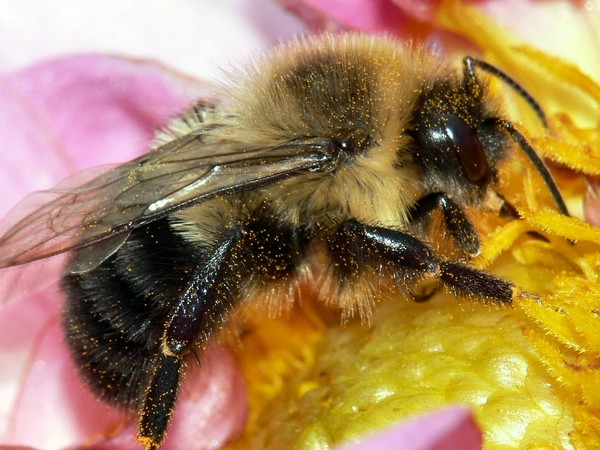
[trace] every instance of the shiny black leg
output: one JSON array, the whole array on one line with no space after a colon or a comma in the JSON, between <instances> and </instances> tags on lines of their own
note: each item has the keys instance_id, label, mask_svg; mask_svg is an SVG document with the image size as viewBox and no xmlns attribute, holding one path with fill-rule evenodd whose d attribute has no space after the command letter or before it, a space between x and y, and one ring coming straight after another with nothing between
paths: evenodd
<instances>
[{"instance_id":1,"label":"shiny black leg","mask_svg":"<svg viewBox=\"0 0 600 450\"><path fill-rule=\"evenodd\" d=\"M166 326L163 338L162 353L158 358L156 368L149 381L140 416L139 439L148 449L157 448L162 441L172 415L183 372L184 358L196 342L206 343L213 331L226 320L236 293L228 289L231 284L231 268L239 257L243 233L241 225L229 231L198 270L177 302Z\"/></svg>"},{"instance_id":2,"label":"shiny black leg","mask_svg":"<svg viewBox=\"0 0 600 450\"><path fill-rule=\"evenodd\" d=\"M420 222L426 220L431 213L437 210L441 210L443 214L445 224L448 231L457 244L459 249L469 255L474 255L478 253L480 246L480 240L473 224L461 207L452 200L444 193L432 193L419 200L414 206L414 210L412 217L412 222Z\"/></svg>"},{"instance_id":3,"label":"shiny black leg","mask_svg":"<svg viewBox=\"0 0 600 450\"><path fill-rule=\"evenodd\" d=\"M496 302L508 304L512 302L513 294L513 286L507 281L460 263L445 261L438 258L428 246L417 239L403 232L364 224L354 221L348 221L341 225L330 247L341 268L351 274L360 272L360 261L364 260L365 255L392 263L399 278L407 280L417 280L426 276L432 276L439 280L454 294L467 297L482 297ZM377 260L372 263L378 264Z\"/></svg>"},{"instance_id":4,"label":"shiny black leg","mask_svg":"<svg viewBox=\"0 0 600 450\"><path fill-rule=\"evenodd\" d=\"M167 427L172 415L175 402L183 371L183 361L177 357L162 355L149 384L141 411L139 429L139 441L146 446L146 450L152 450L158 448L164 437Z\"/></svg>"},{"instance_id":5,"label":"shiny black leg","mask_svg":"<svg viewBox=\"0 0 600 450\"><path fill-rule=\"evenodd\" d=\"M203 348L213 333L227 321L230 312L242 295L241 290L250 278L257 288L270 282L292 276L299 260L302 246L297 230L288 225L264 218L260 218L237 226L228 231L207 255L174 305L170 316L165 326L161 352L155 365L155 371L149 380L140 415L139 439L148 449L157 448L163 439L175 405L178 390L184 371L184 359L198 347Z\"/></svg>"}]
</instances>

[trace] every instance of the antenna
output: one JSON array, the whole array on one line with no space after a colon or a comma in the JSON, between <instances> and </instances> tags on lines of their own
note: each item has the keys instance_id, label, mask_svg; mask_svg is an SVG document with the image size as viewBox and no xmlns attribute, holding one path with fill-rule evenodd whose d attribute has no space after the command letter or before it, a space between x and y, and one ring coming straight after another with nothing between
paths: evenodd
<instances>
[{"instance_id":1,"label":"antenna","mask_svg":"<svg viewBox=\"0 0 600 450\"><path fill-rule=\"evenodd\" d=\"M566 216L570 216L567 207L555 181L545 163L521 132L516 129L512 122L508 120L497 118L493 122L497 128L508 133L521 150L528 158L542 178L553 198L560 212ZM476 67L496 77L505 83L515 91L518 95L522 97L533 110L544 127L548 129L548 122L545 113L537 101L515 80L507 74L496 67L484 61L468 56L463 59L465 79L473 83L473 85L476 78L475 69Z\"/></svg>"}]
</instances>

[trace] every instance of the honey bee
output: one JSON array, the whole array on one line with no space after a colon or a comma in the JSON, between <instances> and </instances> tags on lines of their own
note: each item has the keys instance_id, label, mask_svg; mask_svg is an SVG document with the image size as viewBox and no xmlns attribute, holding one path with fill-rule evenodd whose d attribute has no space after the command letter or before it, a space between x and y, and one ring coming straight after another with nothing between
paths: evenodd
<instances>
[{"instance_id":1,"label":"honey bee","mask_svg":"<svg viewBox=\"0 0 600 450\"><path fill-rule=\"evenodd\" d=\"M471 267L469 260L480 251L480 237L466 209L481 208L497 213L510 207L498 189L498 164L516 150L523 151L544 180L560 212L569 214L552 176L527 140L501 112L501 106L488 87L490 76L500 79L524 98L544 122L544 113L532 97L509 76L481 60L467 56L458 71L420 47L384 38L348 34L305 38L281 46L240 75L234 75L213 101L201 101L157 134L157 145L148 153L92 179L50 190L51 200L23 217L8 217L14 225L0 238L0 267L16 266L68 251L73 253L61 283L67 297L63 323L69 347L84 380L99 397L113 404L139 413L139 442L148 449L158 449L165 436L187 363L227 322L233 310L251 300L282 311L294 302L301 284L308 282L328 305L341 310L342 317L358 316L367 321L380 293L391 290L410 296L416 283L430 278L456 295L510 305L517 291L510 281ZM435 213L441 218L445 234L456 250L443 254L430 245L429 224Z\"/></svg>"}]
</instances>

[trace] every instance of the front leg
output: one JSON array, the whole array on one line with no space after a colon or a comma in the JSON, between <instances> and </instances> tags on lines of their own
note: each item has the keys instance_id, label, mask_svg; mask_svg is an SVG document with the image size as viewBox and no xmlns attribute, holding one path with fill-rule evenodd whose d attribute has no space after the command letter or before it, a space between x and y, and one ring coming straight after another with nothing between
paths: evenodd
<instances>
[{"instance_id":1,"label":"front leg","mask_svg":"<svg viewBox=\"0 0 600 450\"><path fill-rule=\"evenodd\" d=\"M513 285L507 281L460 263L445 261L436 256L426 244L403 232L364 224L351 220L342 224L335 235L329 247L340 268L350 275L359 273L366 260L378 265L377 258L393 265L394 274L404 282L414 282L426 276L432 276L439 280L456 295L471 297L482 297L500 303L511 304L513 296Z\"/></svg>"},{"instance_id":2,"label":"front leg","mask_svg":"<svg viewBox=\"0 0 600 450\"><path fill-rule=\"evenodd\" d=\"M444 193L432 193L420 199L417 203L413 205L412 223L425 222L431 213L437 210L442 210L445 225L448 231L462 253L470 256L474 256L479 252L480 246L480 242L478 234L473 224L466 214L463 209Z\"/></svg>"}]
</instances>

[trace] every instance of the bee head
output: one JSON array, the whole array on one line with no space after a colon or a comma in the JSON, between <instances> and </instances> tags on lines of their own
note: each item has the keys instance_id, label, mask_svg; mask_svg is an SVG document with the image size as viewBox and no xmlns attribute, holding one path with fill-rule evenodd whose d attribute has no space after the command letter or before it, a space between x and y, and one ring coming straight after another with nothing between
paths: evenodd
<instances>
[{"instance_id":1,"label":"bee head","mask_svg":"<svg viewBox=\"0 0 600 450\"><path fill-rule=\"evenodd\" d=\"M498 113L495 102L487 95L487 86L476 79L470 80L456 78L436 81L422 90L414 110L413 121L408 133L413 139L411 150L415 163L420 167L426 190L433 192L444 192L465 199L478 199L486 192L486 188L496 177L496 164L506 154L507 137L495 124Z\"/></svg>"}]
</instances>

